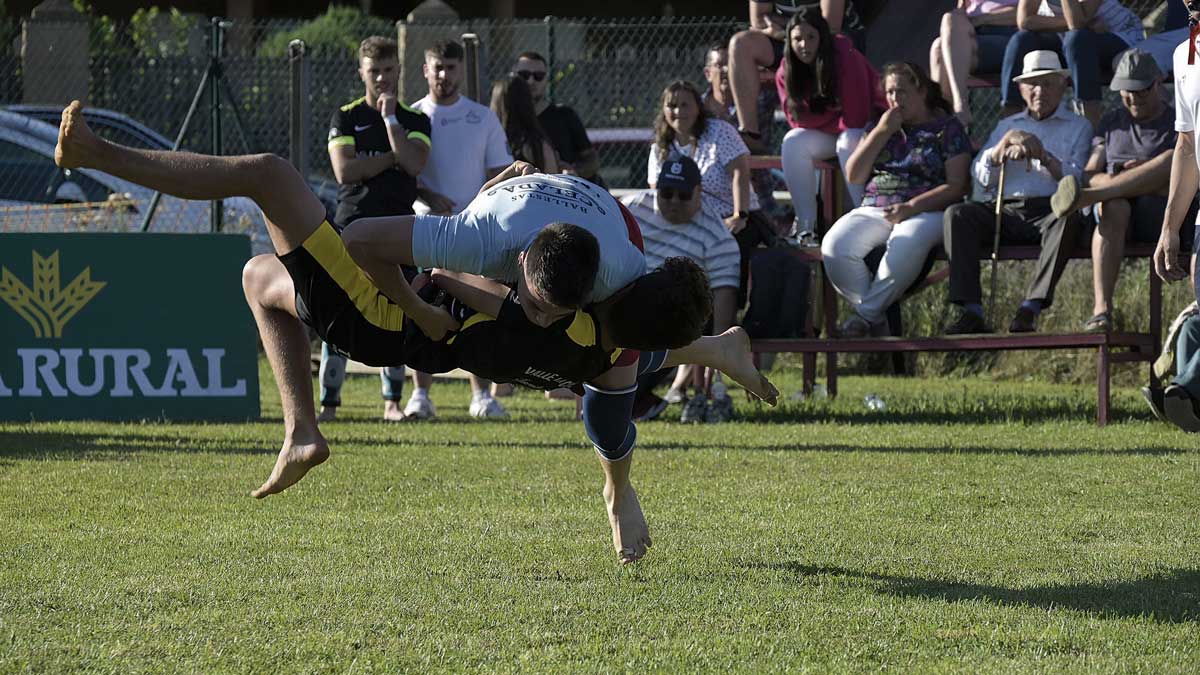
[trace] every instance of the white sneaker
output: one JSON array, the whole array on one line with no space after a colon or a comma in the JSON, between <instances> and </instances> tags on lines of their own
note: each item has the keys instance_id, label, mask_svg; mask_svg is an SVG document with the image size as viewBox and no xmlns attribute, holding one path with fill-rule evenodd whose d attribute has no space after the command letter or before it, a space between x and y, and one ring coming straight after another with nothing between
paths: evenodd
<instances>
[{"instance_id":1,"label":"white sneaker","mask_svg":"<svg viewBox=\"0 0 1200 675\"><path fill-rule=\"evenodd\" d=\"M688 398L684 390L671 387L663 398L668 404L679 404L685 402Z\"/></svg>"},{"instance_id":2,"label":"white sneaker","mask_svg":"<svg viewBox=\"0 0 1200 675\"><path fill-rule=\"evenodd\" d=\"M473 417L478 418L507 419L509 415L502 405L492 397L489 396L473 398L469 407L469 414Z\"/></svg>"},{"instance_id":3,"label":"white sneaker","mask_svg":"<svg viewBox=\"0 0 1200 675\"><path fill-rule=\"evenodd\" d=\"M431 399L426 396L411 396L405 407L404 412L405 417L415 419L433 419L436 415L436 409Z\"/></svg>"}]
</instances>

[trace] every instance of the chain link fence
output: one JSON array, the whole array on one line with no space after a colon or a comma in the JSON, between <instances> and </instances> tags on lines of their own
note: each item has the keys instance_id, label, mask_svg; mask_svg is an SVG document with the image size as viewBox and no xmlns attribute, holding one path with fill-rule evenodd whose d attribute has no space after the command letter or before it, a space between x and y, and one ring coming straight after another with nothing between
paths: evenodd
<instances>
[{"instance_id":1,"label":"chain link fence","mask_svg":"<svg viewBox=\"0 0 1200 675\"><path fill-rule=\"evenodd\" d=\"M149 148L169 147L178 138L182 147L208 153L274 152L288 157L290 128L288 43L301 38L307 44L300 74L309 114L298 126L304 130L305 171L315 191L331 207L337 195L326 150L326 131L332 112L363 94L356 68L356 44L368 34L398 36L402 46L403 98L411 103L428 92L420 68L424 48L434 41L473 32L480 37L480 97L486 104L491 82L510 71L519 52L536 50L549 60L552 99L574 107L597 142L604 180L613 188L643 187L650 129L663 87L675 78L700 83L707 47L726 42L744 24L741 18L548 18L544 20L462 20L457 22L396 24L342 7L309 21L277 20L247 22L215 27L209 19L172 10L143 10L122 22L85 14L0 21L0 69L14 75L0 79L0 105L53 126L63 105L73 98L84 98L92 108L113 111L96 130L112 140ZM18 229L52 221L54 209L29 209L27 204L86 203L132 200L134 206L108 210L114 229L138 229L150 195L82 172L64 173L53 166L46 127L0 116L0 229ZM202 231L212 227L203 210L163 202L150 227L155 230ZM974 91L975 137L984 138L998 119L998 90ZM226 228L261 229L253 209L234 201L222 213ZM1162 0L1138 0L1127 4L1144 17L1155 17L1161 26ZM98 212L89 227L107 220ZM219 59L212 58L215 40L219 40ZM784 130L781 121L773 136L778 141Z\"/></svg>"}]
</instances>

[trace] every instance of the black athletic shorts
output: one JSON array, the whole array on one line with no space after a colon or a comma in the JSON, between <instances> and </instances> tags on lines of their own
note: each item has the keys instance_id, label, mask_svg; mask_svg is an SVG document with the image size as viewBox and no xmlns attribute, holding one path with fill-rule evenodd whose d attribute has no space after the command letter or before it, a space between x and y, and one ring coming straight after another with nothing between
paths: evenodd
<instances>
[{"instance_id":1,"label":"black athletic shorts","mask_svg":"<svg viewBox=\"0 0 1200 675\"><path fill-rule=\"evenodd\" d=\"M445 372L455 368L451 351L445 344L431 341L399 307L378 290L350 256L337 231L326 221L299 248L279 257L292 279L295 287L297 312L301 320L313 328L322 339L339 352L370 366L393 366L408 365L426 372Z\"/></svg>"}]
</instances>

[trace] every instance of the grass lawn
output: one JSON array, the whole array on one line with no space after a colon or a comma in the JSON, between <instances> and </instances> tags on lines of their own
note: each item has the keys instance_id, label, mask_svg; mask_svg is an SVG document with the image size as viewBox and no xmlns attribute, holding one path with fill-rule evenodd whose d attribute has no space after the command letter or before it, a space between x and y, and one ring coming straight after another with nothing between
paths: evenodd
<instances>
[{"instance_id":1,"label":"grass lawn","mask_svg":"<svg viewBox=\"0 0 1200 675\"><path fill-rule=\"evenodd\" d=\"M247 496L269 473L281 432L278 402L264 368L264 420L250 424L0 423L0 672L111 672L742 671L829 670L1196 672L1200 667L1200 456L1195 438L1153 421L1134 390L1114 395L1114 425L1096 428L1092 388L976 380L843 378L840 399L805 401L767 412L738 401L744 421L721 426L642 423L633 472L655 543L646 559L626 569L616 565L600 495L601 473L571 406L526 391L504 401L517 421L489 423L467 418L465 384L439 384L433 391L441 416L436 422L392 425L379 422L378 378L351 378L341 420L324 427L335 455L290 491L259 502ZM868 392L883 396L887 411L870 413L862 402ZM786 390L796 389L796 377L774 374Z\"/></svg>"}]
</instances>

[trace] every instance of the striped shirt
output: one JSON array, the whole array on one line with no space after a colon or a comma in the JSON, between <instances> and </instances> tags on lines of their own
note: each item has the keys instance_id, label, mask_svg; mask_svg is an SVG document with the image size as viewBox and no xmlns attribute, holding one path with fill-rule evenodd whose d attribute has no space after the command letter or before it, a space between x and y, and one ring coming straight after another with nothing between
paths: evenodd
<instances>
[{"instance_id":1,"label":"striped shirt","mask_svg":"<svg viewBox=\"0 0 1200 675\"><path fill-rule=\"evenodd\" d=\"M622 201L638 221L644 242L647 270L651 271L662 265L666 258L680 256L690 258L707 273L711 290L726 287L738 288L739 283L740 261L739 248L734 238L721 222L700 210L690 223L674 224L664 219L655 208L656 194L652 189L624 197Z\"/></svg>"}]
</instances>

